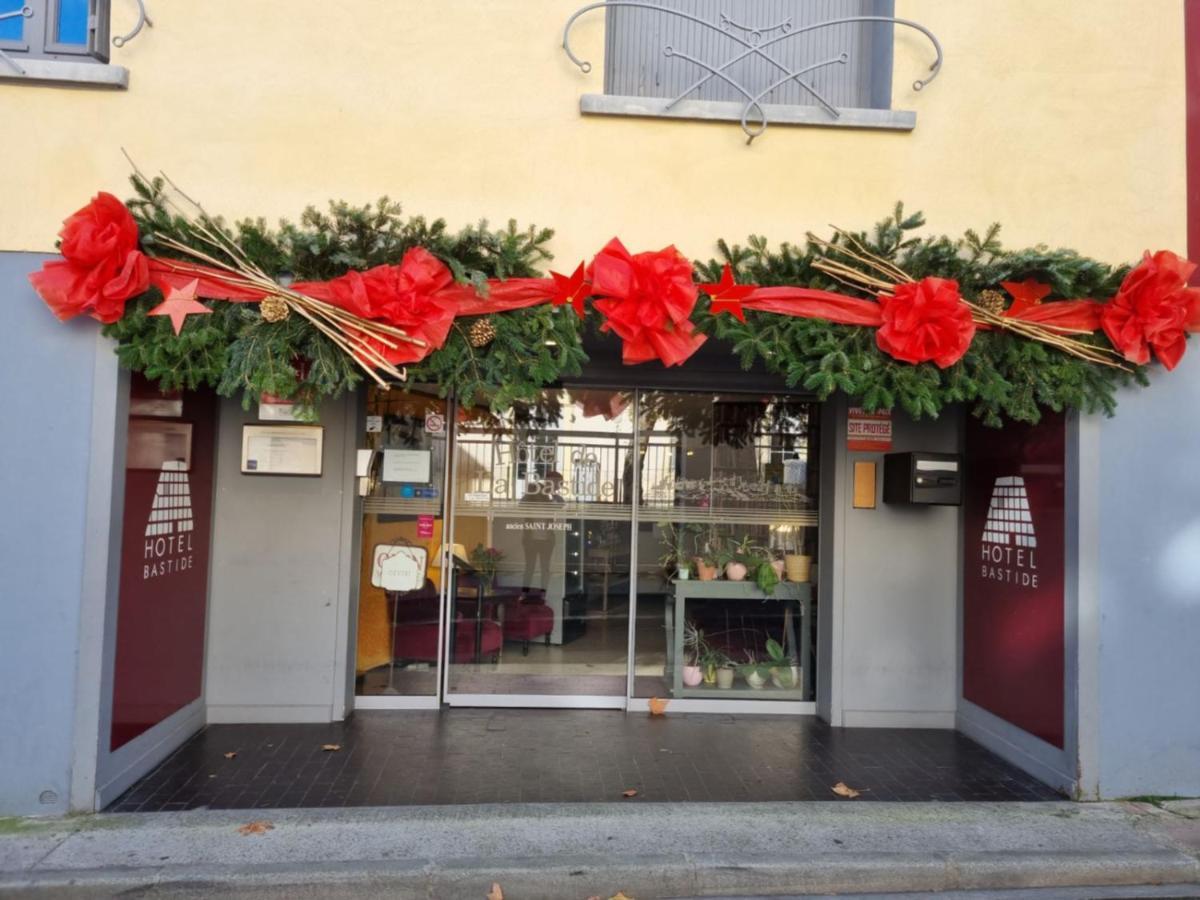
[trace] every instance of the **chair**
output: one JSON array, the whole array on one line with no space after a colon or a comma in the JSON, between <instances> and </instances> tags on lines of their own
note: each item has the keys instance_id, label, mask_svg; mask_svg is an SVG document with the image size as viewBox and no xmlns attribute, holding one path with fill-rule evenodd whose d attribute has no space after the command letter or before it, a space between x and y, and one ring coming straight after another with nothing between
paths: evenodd
<instances>
[{"instance_id":1,"label":"chair","mask_svg":"<svg viewBox=\"0 0 1200 900\"><path fill-rule=\"evenodd\" d=\"M426 579L422 587L414 591L386 593L391 606L394 625L393 638L393 654L396 660L436 662L438 654L439 630L439 591L431 581ZM475 661L474 599L459 598L456 602L452 659L453 663L469 663ZM503 635L499 623L488 618L483 621L480 638L480 658L491 657L495 662L502 647Z\"/></svg>"}]
</instances>

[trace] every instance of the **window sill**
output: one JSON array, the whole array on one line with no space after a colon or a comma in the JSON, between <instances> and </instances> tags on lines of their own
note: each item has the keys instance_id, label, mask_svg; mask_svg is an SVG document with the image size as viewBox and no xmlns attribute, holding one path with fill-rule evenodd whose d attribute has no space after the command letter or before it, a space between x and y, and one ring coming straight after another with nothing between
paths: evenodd
<instances>
[{"instance_id":1,"label":"window sill","mask_svg":"<svg viewBox=\"0 0 1200 900\"><path fill-rule=\"evenodd\" d=\"M608 115L714 121L740 121L744 110L743 103L726 101L681 100L668 110L666 98L623 96L601 94L584 94L580 101L581 113L589 115ZM841 108L839 117L835 118L823 108L791 105L763 103L762 107L769 125L793 125L897 131L912 131L916 124L916 112L903 110L856 108ZM752 126L758 124L757 110L753 108L749 121Z\"/></svg>"},{"instance_id":2,"label":"window sill","mask_svg":"<svg viewBox=\"0 0 1200 900\"><path fill-rule=\"evenodd\" d=\"M30 82L40 84L70 85L110 89L127 89L129 80L129 70L122 66L98 63L55 60L14 58L15 63L24 71L19 73L4 61L0 59L0 83Z\"/></svg>"}]
</instances>

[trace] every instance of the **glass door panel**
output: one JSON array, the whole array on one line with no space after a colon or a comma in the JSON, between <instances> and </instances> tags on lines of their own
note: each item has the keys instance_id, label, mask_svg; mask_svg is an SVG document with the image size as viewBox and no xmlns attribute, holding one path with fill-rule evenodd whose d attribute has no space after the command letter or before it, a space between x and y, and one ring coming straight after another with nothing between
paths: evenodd
<instances>
[{"instance_id":1,"label":"glass door panel","mask_svg":"<svg viewBox=\"0 0 1200 900\"><path fill-rule=\"evenodd\" d=\"M626 697L627 688L629 581L634 479L632 392L568 389L545 392L535 404L517 407L500 416L479 410L460 410L455 429L452 538L455 576L447 589L447 699L493 695Z\"/></svg>"},{"instance_id":2,"label":"glass door panel","mask_svg":"<svg viewBox=\"0 0 1200 900\"><path fill-rule=\"evenodd\" d=\"M645 392L640 395L638 452L641 463L640 478L634 696L807 701L814 699L815 588L813 566L817 537L817 461L819 406L791 398L742 394Z\"/></svg>"},{"instance_id":3,"label":"glass door panel","mask_svg":"<svg viewBox=\"0 0 1200 900\"><path fill-rule=\"evenodd\" d=\"M356 693L361 696L386 695L437 697L442 571L437 565L443 532L445 479L447 456L447 403L432 390L415 387L385 391L373 387L368 390L366 428L358 446L375 452L363 485L361 544L356 662Z\"/></svg>"}]
</instances>

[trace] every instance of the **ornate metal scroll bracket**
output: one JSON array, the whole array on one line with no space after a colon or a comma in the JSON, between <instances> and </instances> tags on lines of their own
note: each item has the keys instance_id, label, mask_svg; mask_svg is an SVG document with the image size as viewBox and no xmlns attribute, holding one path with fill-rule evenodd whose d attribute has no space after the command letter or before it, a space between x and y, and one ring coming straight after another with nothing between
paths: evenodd
<instances>
[{"instance_id":1,"label":"ornate metal scroll bracket","mask_svg":"<svg viewBox=\"0 0 1200 900\"><path fill-rule=\"evenodd\" d=\"M600 0L579 8L567 21L564 28L562 46L569 59L585 74L592 70L591 62L577 57L570 45L571 31L576 21L591 10L621 7L644 9L678 18L720 33L741 46L721 60L699 59L668 44L663 47L664 55L693 65L703 73L685 89L665 104L664 111L670 111L714 77L726 83L744 99L740 121L749 143L765 131L769 123L765 101L773 91L794 80L833 121L839 119L843 113L813 86L805 76L827 66L847 63L851 57L845 50L833 57L792 67L768 52L775 45L803 34L839 25L876 22L902 26L916 30L929 40L936 54L926 77L915 80L911 87L919 92L937 76L943 63L942 47L936 37L928 28L912 20L886 16L851 16L797 26L791 17L769 25L749 24L734 20L728 13L721 12L716 23L681 10L669 8L647 0ZM758 56L780 73L778 77L755 85L743 85L728 70L750 56Z\"/></svg>"},{"instance_id":2,"label":"ornate metal scroll bracket","mask_svg":"<svg viewBox=\"0 0 1200 900\"><path fill-rule=\"evenodd\" d=\"M134 38L142 31L144 27L153 27L153 23L148 14L143 0L135 0L138 8L138 18L133 28L127 34L112 37L112 44L118 48L121 48Z\"/></svg>"}]
</instances>

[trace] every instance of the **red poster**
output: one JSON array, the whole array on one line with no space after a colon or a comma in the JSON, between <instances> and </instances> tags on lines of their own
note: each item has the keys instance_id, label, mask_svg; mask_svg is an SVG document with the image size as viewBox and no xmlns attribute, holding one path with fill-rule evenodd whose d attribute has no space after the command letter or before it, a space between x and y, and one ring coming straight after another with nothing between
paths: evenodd
<instances>
[{"instance_id":1,"label":"red poster","mask_svg":"<svg viewBox=\"0 0 1200 900\"><path fill-rule=\"evenodd\" d=\"M847 425L847 450L862 452L886 452L892 449L892 415L890 411L868 412L858 407L852 407L848 410Z\"/></svg>"},{"instance_id":2,"label":"red poster","mask_svg":"<svg viewBox=\"0 0 1200 900\"><path fill-rule=\"evenodd\" d=\"M111 738L110 747L115 750L201 696L202 686L217 401L211 393L185 392L170 404L156 401L162 396L144 380L134 377L129 424Z\"/></svg>"},{"instance_id":3,"label":"red poster","mask_svg":"<svg viewBox=\"0 0 1200 900\"><path fill-rule=\"evenodd\" d=\"M963 692L966 699L1059 748L1064 746L1064 473L1065 427L1062 415L1046 415L1037 427L1010 423L1002 429L987 428L971 417L967 429L964 534Z\"/></svg>"}]
</instances>

